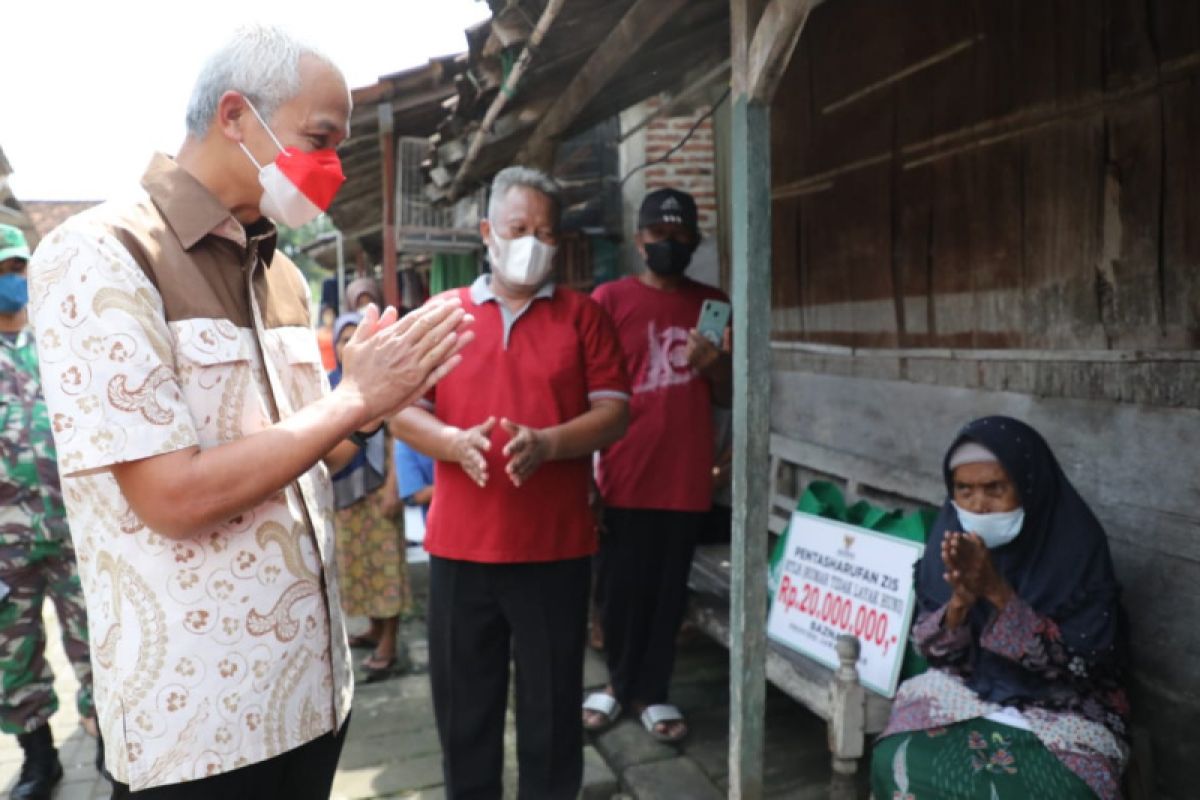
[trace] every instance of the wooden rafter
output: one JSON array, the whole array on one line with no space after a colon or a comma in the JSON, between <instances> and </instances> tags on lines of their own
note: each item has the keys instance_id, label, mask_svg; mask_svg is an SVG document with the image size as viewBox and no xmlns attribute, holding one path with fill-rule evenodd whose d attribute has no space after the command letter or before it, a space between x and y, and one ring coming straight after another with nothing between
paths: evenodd
<instances>
[{"instance_id":1,"label":"wooden rafter","mask_svg":"<svg viewBox=\"0 0 1200 800\"><path fill-rule=\"evenodd\" d=\"M566 0L549 0L526 44L485 114L467 149L465 156L454 177L447 195L456 200L462 193L465 183L472 175L472 168L502 111L519 84L535 53L565 5Z\"/></svg>"},{"instance_id":2,"label":"wooden rafter","mask_svg":"<svg viewBox=\"0 0 1200 800\"><path fill-rule=\"evenodd\" d=\"M384 101L378 105L378 137L380 149L382 172L382 228L383 234L382 287L386 304L399 306L399 290L396 272L395 197L396 169L395 165L396 143L393 133L393 109L390 101Z\"/></svg>"},{"instance_id":3,"label":"wooden rafter","mask_svg":"<svg viewBox=\"0 0 1200 800\"><path fill-rule=\"evenodd\" d=\"M553 142L567 130L587 105L660 28L686 5L689 0L637 0L624 16L598 46L540 122L521 151L520 159L527 162L545 165L553 158Z\"/></svg>"},{"instance_id":4,"label":"wooden rafter","mask_svg":"<svg viewBox=\"0 0 1200 800\"><path fill-rule=\"evenodd\" d=\"M770 0L757 23L746 57L746 88L748 96L756 101L769 103L788 64L801 35L804 24L812 10L824 0Z\"/></svg>"}]
</instances>

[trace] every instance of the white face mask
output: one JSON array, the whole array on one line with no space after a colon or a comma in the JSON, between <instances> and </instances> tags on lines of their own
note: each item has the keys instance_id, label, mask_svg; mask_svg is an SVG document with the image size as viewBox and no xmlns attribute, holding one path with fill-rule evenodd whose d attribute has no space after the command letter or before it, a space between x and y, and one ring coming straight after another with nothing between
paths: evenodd
<instances>
[{"instance_id":1,"label":"white face mask","mask_svg":"<svg viewBox=\"0 0 1200 800\"><path fill-rule=\"evenodd\" d=\"M1020 534L1025 516L1024 508L1020 507L1012 511L984 514L975 514L960 507L957 503L953 503L960 522L967 533L977 533L989 549L994 549L1010 542Z\"/></svg>"},{"instance_id":2,"label":"white face mask","mask_svg":"<svg viewBox=\"0 0 1200 800\"><path fill-rule=\"evenodd\" d=\"M514 239L505 239L492 229L488 251L493 271L506 283L514 287L527 289L542 287L553 268L553 259L557 248L542 242L532 235Z\"/></svg>"}]
</instances>

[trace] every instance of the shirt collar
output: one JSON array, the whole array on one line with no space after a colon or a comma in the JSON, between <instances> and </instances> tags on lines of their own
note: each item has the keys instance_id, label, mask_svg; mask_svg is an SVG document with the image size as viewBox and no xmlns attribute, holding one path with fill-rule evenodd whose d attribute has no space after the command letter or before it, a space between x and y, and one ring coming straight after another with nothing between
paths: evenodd
<instances>
[{"instance_id":1,"label":"shirt collar","mask_svg":"<svg viewBox=\"0 0 1200 800\"><path fill-rule=\"evenodd\" d=\"M184 248L188 251L206 236L212 234L228 239L242 246L252 243L256 246L264 262L269 266L273 258L277 237L275 225L264 217L245 229L211 192L172 158L162 153L155 153L142 178L142 185Z\"/></svg>"},{"instance_id":2,"label":"shirt collar","mask_svg":"<svg viewBox=\"0 0 1200 800\"><path fill-rule=\"evenodd\" d=\"M486 273L478 276L469 289L470 299L476 305L481 305L491 301L499 302L499 299L491 288L491 275ZM551 281L542 286L533 296L532 300L541 299L552 299L555 289L555 283Z\"/></svg>"}]
</instances>

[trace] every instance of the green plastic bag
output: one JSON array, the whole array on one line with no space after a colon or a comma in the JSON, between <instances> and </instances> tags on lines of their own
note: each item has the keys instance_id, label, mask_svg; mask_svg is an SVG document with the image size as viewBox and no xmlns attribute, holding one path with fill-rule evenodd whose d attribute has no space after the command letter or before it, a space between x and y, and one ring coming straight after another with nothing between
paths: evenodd
<instances>
[{"instance_id":1,"label":"green plastic bag","mask_svg":"<svg viewBox=\"0 0 1200 800\"><path fill-rule=\"evenodd\" d=\"M835 484L825 481L814 481L809 484L797 503L796 510L802 512L852 525L899 538L924 544L937 514L936 509L924 508L907 514L900 510L887 511L862 500L848 507L841 491ZM786 528L776 541L769 559L768 570L769 597L773 600L779 584L788 533ZM906 646L900 677L903 680L926 671L928 664L911 646Z\"/></svg>"}]
</instances>

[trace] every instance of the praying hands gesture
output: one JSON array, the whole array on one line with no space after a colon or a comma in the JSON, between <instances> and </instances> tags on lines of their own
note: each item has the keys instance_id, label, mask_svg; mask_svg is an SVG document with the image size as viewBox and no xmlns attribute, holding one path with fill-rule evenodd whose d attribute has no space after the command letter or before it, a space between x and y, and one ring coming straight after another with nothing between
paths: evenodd
<instances>
[{"instance_id":1,"label":"praying hands gesture","mask_svg":"<svg viewBox=\"0 0 1200 800\"><path fill-rule=\"evenodd\" d=\"M1000 610L1006 606L1013 593L1012 588L997 571L984 542L978 535L947 531L942 541L941 554L946 570L944 577L952 591L945 619L946 626L952 629L961 625L970 609L981 597Z\"/></svg>"},{"instance_id":2,"label":"praying hands gesture","mask_svg":"<svg viewBox=\"0 0 1200 800\"><path fill-rule=\"evenodd\" d=\"M520 487L550 456L549 438L544 431L514 423L507 419L502 419L499 424L512 437L503 450L503 455L509 459L506 468L506 474L515 486ZM448 427L443 431L448 441L448 452L452 460L458 463L476 485L482 488L487 484L489 478L485 453L491 449L490 435L496 424L495 417L489 417L484 423L467 429Z\"/></svg>"},{"instance_id":3,"label":"praying hands gesture","mask_svg":"<svg viewBox=\"0 0 1200 800\"><path fill-rule=\"evenodd\" d=\"M461 350L474 336L467 329L473 319L463 311L457 298L429 304L401 318L392 306L381 312L372 304L368 307L352 339L346 344L343 356L343 380L337 389L343 396L350 395L369 411L370 428L377 427L380 420L411 404L435 385L461 361Z\"/></svg>"},{"instance_id":4,"label":"praying hands gesture","mask_svg":"<svg viewBox=\"0 0 1200 800\"><path fill-rule=\"evenodd\" d=\"M506 473L515 486L520 487L550 456L549 437L542 431L514 423L507 419L502 419L499 424L512 437L503 450L503 455L509 459L506 468ZM475 484L482 488L487 484L489 478L485 453L491 449L490 435L497 422L494 417L490 417L479 425L465 429L447 427L444 434L448 440L448 452Z\"/></svg>"}]
</instances>

